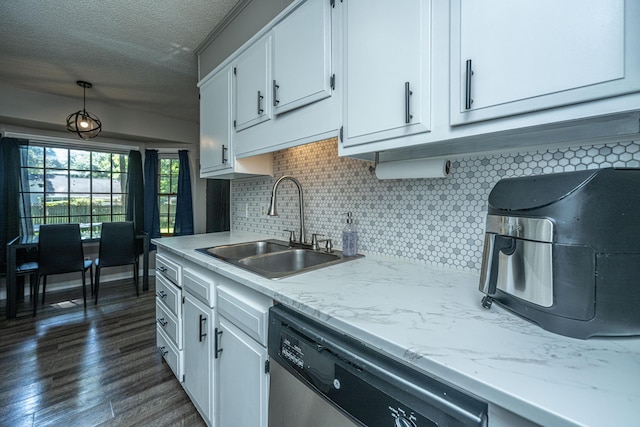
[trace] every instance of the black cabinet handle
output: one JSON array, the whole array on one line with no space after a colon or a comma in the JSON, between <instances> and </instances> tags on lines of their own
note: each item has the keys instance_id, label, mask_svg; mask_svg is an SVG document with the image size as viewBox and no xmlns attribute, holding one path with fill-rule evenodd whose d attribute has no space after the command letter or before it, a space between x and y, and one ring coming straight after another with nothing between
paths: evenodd
<instances>
[{"instance_id":1,"label":"black cabinet handle","mask_svg":"<svg viewBox=\"0 0 640 427\"><path fill-rule=\"evenodd\" d=\"M219 337L222 335L223 331L221 331L217 328L215 328L214 350L214 356L216 359L219 358L219 354L224 350L221 348L219 348Z\"/></svg>"},{"instance_id":2,"label":"black cabinet handle","mask_svg":"<svg viewBox=\"0 0 640 427\"><path fill-rule=\"evenodd\" d=\"M164 318L159 318L158 317L157 322L161 327L165 327L168 323Z\"/></svg>"},{"instance_id":3,"label":"black cabinet handle","mask_svg":"<svg viewBox=\"0 0 640 427\"><path fill-rule=\"evenodd\" d=\"M264 111L262 108L262 99L265 98L261 95L261 91L258 91L257 96L257 109L258 115L261 115Z\"/></svg>"},{"instance_id":4,"label":"black cabinet handle","mask_svg":"<svg viewBox=\"0 0 640 427\"><path fill-rule=\"evenodd\" d=\"M472 77L473 73L472 66L472 60L470 59L466 61L466 69L465 100L465 109L467 110L471 109L471 104L472 106L473 101L471 97L472 83Z\"/></svg>"},{"instance_id":5,"label":"black cabinet handle","mask_svg":"<svg viewBox=\"0 0 640 427\"><path fill-rule=\"evenodd\" d=\"M202 342L206 336L207 335L205 331L203 334L203 324L207 324L206 323L207 318L202 315L199 315L199 341Z\"/></svg>"},{"instance_id":6,"label":"black cabinet handle","mask_svg":"<svg viewBox=\"0 0 640 427\"><path fill-rule=\"evenodd\" d=\"M405 82L405 123L408 124L410 123L413 116L410 113L410 98L413 93L410 89L410 82Z\"/></svg>"},{"instance_id":7,"label":"black cabinet handle","mask_svg":"<svg viewBox=\"0 0 640 427\"><path fill-rule=\"evenodd\" d=\"M277 98L277 89L279 89L279 85L276 84L276 80L273 80L273 105L274 107L278 105L280 101Z\"/></svg>"},{"instance_id":8,"label":"black cabinet handle","mask_svg":"<svg viewBox=\"0 0 640 427\"><path fill-rule=\"evenodd\" d=\"M226 153L227 153L228 148L224 145L222 145L222 162L223 164L227 163Z\"/></svg>"},{"instance_id":9,"label":"black cabinet handle","mask_svg":"<svg viewBox=\"0 0 640 427\"><path fill-rule=\"evenodd\" d=\"M158 350L162 358L163 356L163 359L165 355L168 354L168 351L166 351L164 346L160 346L162 347L158 347Z\"/></svg>"}]
</instances>

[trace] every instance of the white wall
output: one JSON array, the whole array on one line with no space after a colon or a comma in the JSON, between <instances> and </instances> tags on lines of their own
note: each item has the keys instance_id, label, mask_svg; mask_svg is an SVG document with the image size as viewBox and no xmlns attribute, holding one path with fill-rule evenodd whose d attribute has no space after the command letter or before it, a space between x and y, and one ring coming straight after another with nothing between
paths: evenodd
<instances>
[{"instance_id":1,"label":"white wall","mask_svg":"<svg viewBox=\"0 0 640 427\"><path fill-rule=\"evenodd\" d=\"M127 110L96 101L92 101L90 111L98 116L103 124L102 136L117 139L161 142L197 145L199 140L199 126L197 122L184 121L139 111ZM41 93L10 86L0 83L0 124L25 124L32 128L66 132L66 118L70 113L78 110L80 106L77 99Z\"/></svg>"},{"instance_id":2,"label":"white wall","mask_svg":"<svg viewBox=\"0 0 640 427\"><path fill-rule=\"evenodd\" d=\"M66 131L66 116L79 108L78 100L74 99L35 92L10 86L0 83L0 131L34 135L44 138L50 137L66 140L73 144L86 145L115 145L129 149L137 149L143 152L148 148L176 152L180 149L189 150L191 165L192 187L194 206L194 224L196 233L204 232L206 227L205 208L205 181L199 178L199 124L138 111L124 110L94 101L91 105L91 112L97 115L103 123L103 132L89 142L85 141Z\"/></svg>"}]
</instances>

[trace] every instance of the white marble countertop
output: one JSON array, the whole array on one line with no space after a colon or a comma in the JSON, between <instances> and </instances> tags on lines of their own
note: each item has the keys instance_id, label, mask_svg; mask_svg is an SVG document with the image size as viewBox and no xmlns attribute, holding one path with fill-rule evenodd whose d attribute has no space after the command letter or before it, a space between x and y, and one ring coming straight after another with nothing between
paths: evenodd
<instances>
[{"instance_id":1,"label":"white marble countertop","mask_svg":"<svg viewBox=\"0 0 640 427\"><path fill-rule=\"evenodd\" d=\"M477 275L453 270L439 269L391 259L368 257L279 280L266 279L198 252L193 249L274 237L242 232L227 232L153 240L158 246L254 289L350 335L387 354L433 376L457 386L488 402L495 404L542 425L619 426L638 425L640 402L640 338L614 339L610 338L574 339L550 333L504 310L496 304L488 311L481 307Z\"/></svg>"}]
</instances>

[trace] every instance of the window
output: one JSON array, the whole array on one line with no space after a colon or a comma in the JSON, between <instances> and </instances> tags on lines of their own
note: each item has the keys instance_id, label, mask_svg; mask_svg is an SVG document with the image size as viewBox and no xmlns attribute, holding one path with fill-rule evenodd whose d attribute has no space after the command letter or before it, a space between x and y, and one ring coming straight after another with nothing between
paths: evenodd
<instances>
[{"instance_id":1,"label":"window","mask_svg":"<svg viewBox=\"0 0 640 427\"><path fill-rule=\"evenodd\" d=\"M82 238L99 238L102 222L126 221L127 168L128 154L47 146L30 145L21 147L23 184L22 197L24 208L22 219L28 229L37 234L40 224L71 223L80 223Z\"/></svg>"},{"instance_id":2,"label":"window","mask_svg":"<svg viewBox=\"0 0 640 427\"><path fill-rule=\"evenodd\" d=\"M160 233L163 235L172 235L174 231L175 217L177 197L178 182L179 162L178 158L159 158L158 178L159 182L158 189L158 200L160 220Z\"/></svg>"}]
</instances>

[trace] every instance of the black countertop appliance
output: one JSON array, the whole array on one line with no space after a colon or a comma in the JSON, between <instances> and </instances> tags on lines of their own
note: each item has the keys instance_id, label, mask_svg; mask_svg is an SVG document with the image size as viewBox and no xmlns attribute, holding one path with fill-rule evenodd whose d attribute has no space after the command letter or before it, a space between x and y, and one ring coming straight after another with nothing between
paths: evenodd
<instances>
[{"instance_id":1,"label":"black countertop appliance","mask_svg":"<svg viewBox=\"0 0 640 427\"><path fill-rule=\"evenodd\" d=\"M504 179L496 183L489 196L485 240L480 283L480 289L485 295L481 302L485 308L490 308L492 301L552 332L571 337L584 339L594 336L623 336L640 335L640 169L624 168L601 169Z\"/></svg>"}]
</instances>

